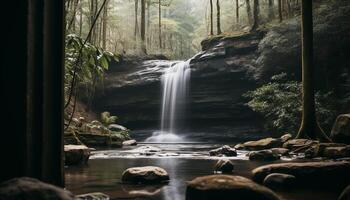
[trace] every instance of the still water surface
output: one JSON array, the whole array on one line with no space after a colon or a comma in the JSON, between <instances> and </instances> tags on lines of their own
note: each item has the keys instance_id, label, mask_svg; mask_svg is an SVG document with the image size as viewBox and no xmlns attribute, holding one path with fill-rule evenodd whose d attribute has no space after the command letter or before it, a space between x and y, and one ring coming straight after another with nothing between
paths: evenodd
<instances>
[{"instance_id":1,"label":"still water surface","mask_svg":"<svg viewBox=\"0 0 350 200\"><path fill-rule=\"evenodd\" d=\"M185 200L186 182L198 176L208 175L213 174L213 168L218 158L214 158L207 156L208 150L222 145L218 144L146 144L160 149L162 151L151 156L140 156L135 149L146 146L144 143L135 147L127 147L122 149L112 150L99 150L94 152L87 166L71 167L66 168L66 188L76 194L95 192L102 192L109 195L113 199L156 200ZM165 185L139 186L122 184L121 179L122 172L126 169L132 167L137 167L139 166L158 166L164 168L169 174L171 181ZM318 190L300 190L277 192L284 200L336 200L340 191ZM234 175L239 175L247 177L251 176L251 170L267 163L250 161L244 156L245 152L239 152L238 157L231 159L235 166ZM287 160L278 162L289 162Z\"/></svg>"}]
</instances>

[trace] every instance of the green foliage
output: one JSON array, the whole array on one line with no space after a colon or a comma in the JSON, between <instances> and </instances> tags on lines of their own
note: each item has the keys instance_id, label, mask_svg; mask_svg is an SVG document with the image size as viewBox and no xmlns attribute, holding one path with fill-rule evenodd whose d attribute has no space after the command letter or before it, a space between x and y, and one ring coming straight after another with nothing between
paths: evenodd
<instances>
[{"instance_id":1,"label":"green foliage","mask_svg":"<svg viewBox=\"0 0 350 200\"><path fill-rule=\"evenodd\" d=\"M300 82L294 81L288 81L286 72L281 74L271 77L271 82L260 87L252 91L248 92L243 96L251 100L247 104L251 109L261 114L266 118L267 122L265 126L266 130L275 130L283 132L297 133L301 121L302 101L302 96L301 92L302 86ZM317 115L317 116L322 127L330 128L336 116L335 107L336 103L332 92L325 93L320 91L315 94Z\"/></svg>"},{"instance_id":2,"label":"green foliage","mask_svg":"<svg viewBox=\"0 0 350 200\"><path fill-rule=\"evenodd\" d=\"M118 57L112 53L104 50L88 43L84 45L83 39L73 34L71 34L66 36L65 45L65 93L69 92L74 74L74 70L76 70L76 86L84 85L89 91L93 91L95 86L98 81L102 81L104 73L109 67L109 63L113 60L118 61Z\"/></svg>"},{"instance_id":3,"label":"green foliage","mask_svg":"<svg viewBox=\"0 0 350 200\"><path fill-rule=\"evenodd\" d=\"M111 116L109 112L102 112L101 115L101 122L106 126L110 125L111 124L115 124L117 122L118 118L117 116Z\"/></svg>"}]
</instances>

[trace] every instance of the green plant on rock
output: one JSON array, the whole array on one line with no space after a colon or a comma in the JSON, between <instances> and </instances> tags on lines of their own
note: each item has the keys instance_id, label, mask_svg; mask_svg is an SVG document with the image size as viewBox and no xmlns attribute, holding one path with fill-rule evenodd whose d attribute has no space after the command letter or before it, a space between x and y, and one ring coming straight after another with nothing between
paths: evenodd
<instances>
[{"instance_id":1,"label":"green plant on rock","mask_svg":"<svg viewBox=\"0 0 350 200\"><path fill-rule=\"evenodd\" d=\"M117 122L118 118L117 116L111 116L109 112L105 111L107 112L102 112L101 115L101 122L106 126L110 125L111 124L115 124Z\"/></svg>"},{"instance_id":2,"label":"green plant on rock","mask_svg":"<svg viewBox=\"0 0 350 200\"><path fill-rule=\"evenodd\" d=\"M301 101L302 97L301 90L301 83L296 81L287 80L287 73L281 73L283 74L276 75L271 78L271 82L260 87L252 91L247 92L243 96L250 99L247 104L252 110L262 114L265 118L267 122L265 125L265 129L270 130L275 130L283 132L297 133L301 119ZM337 114L334 107L335 103L332 92L324 92L318 91L316 94L316 107L319 120L322 126L331 127L332 124Z\"/></svg>"}]
</instances>

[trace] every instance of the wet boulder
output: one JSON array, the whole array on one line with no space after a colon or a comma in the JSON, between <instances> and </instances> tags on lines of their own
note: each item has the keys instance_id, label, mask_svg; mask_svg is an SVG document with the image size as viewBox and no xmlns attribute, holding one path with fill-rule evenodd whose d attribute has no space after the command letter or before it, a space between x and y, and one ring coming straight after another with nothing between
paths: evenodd
<instances>
[{"instance_id":1,"label":"wet boulder","mask_svg":"<svg viewBox=\"0 0 350 200\"><path fill-rule=\"evenodd\" d=\"M350 145L346 146L334 147L326 147L323 151L323 156L329 158L339 158L350 157Z\"/></svg>"},{"instance_id":2,"label":"wet boulder","mask_svg":"<svg viewBox=\"0 0 350 200\"><path fill-rule=\"evenodd\" d=\"M84 145L64 145L65 163L65 165L74 165L87 164L92 149Z\"/></svg>"},{"instance_id":3,"label":"wet boulder","mask_svg":"<svg viewBox=\"0 0 350 200\"><path fill-rule=\"evenodd\" d=\"M313 140L305 139L293 139L289 140L283 144L283 148L285 148L289 149L293 151L298 151L302 149L306 149L311 146L317 144L318 144L318 142Z\"/></svg>"},{"instance_id":4,"label":"wet boulder","mask_svg":"<svg viewBox=\"0 0 350 200\"><path fill-rule=\"evenodd\" d=\"M76 195L74 200L110 200L110 197L108 195L98 192L93 192L95 193L90 193L78 195Z\"/></svg>"},{"instance_id":5,"label":"wet boulder","mask_svg":"<svg viewBox=\"0 0 350 200\"><path fill-rule=\"evenodd\" d=\"M135 140L127 140L123 142L122 145L125 146L133 146L137 145L137 141Z\"/></svg>"},{"instance_id":6,"label":"wet boulder","mask_svg":"<svg viewBox=\"0 0 350 200\"><path fill-rule=\"evenodd\" d=\"M350 114L342 114L337 117L336 121L333 126L331 133L331 137L334 142L339 142L343 143L350 144Z\"/></svg>"},{"instance_id":7,"label":"wet boulder","mask_svg":"<svg viewBox=\"0 0 350 200\"><path fill-rule=\"evenodd\" d=\"M129 168L124 171L122 175L122 182L126 183L137 184L152 184L163 183L169 181L169 176L167 172L163 169L159 167L153 166L147 166L143 167L137 167Z\"/></svg>"},{"instance_id":8,"label":"wet boulder","mask_svg":"<svg viewBox=\"0 0 350 200\"><path fill-rule=\"evenodd\" d=\"M283 148L271 148L273 149L269 149L275 154L277 154L283 156L289 155L289 149Z\"/></svg>"},{"instance_id":9,"label":"wet boulder","mask_svg":"<svg viewBox=\"0 0 350 200\"><path fill-rule=\"evenodd\" d=\"M292 139L293 136L291 134L287 133L283 135L280 137L282 143L284 143L291 139Z\"/></svg>"},{"instance_id":10,"label":"wet boulder","mask_svg":"<svg viewBox=\"0 0 350 200\"><path fill-rule=\"evenodd\" d=\"M217 161L216 165L215 163L214 171L219 172L225 173L229 173L233 171L234 169L234 165L230 160L226 159L222 159L218 161Z\"/></svg>"},{"instance_id":11,"label":"wet boulder","mask_svg":"<svg viewBox=\"0 0 350 200\"><path fill-rule=\"evenodd\" d=\"M108 127L109 130L114 131L127 131L129 130L125 127L117 124L110 124Z\"/></svg>"},{"instance_id":12,"label":"wet boulder","mask_svg":"<svg viewBox=\"0 0 350 200\"><path fill-rule=\"evenodd\" d=\"M221 147L216 149L210 150L209 153L210 156L226 156L228 157L237 156L237 152L235 148L231 148L230 146L226 145L225 145Z\"/></svg>"},{"instance_id":13,"label":"wet boulder","mask_svg":"<svg viewBox=\"0 0 350 200\"><path fill-rule=\"evenodd\" d=\"M350 162L342 161L331 162L329 161L322 161L320 162L307 162L297 163L299 162L285 163L271 164L263 166L257 168L252 171L253 175L253 180L259 183L263 182L266 176L273 173L280 173L287 174L295 176L298 181L298 185L307 186L322 186L333 187L342 186L346 185L350 183L350 174L348 173L350 169Z\"/></svg>"},{"instance_id":14,"label":"wet boulder","mask_svg":"<svg viewBox=\"0 0 350 200\"><path fill-rule=\"evenodd\" d=\"M257 160L268 161L272 161L280 159L280 155L275 152L274 152L271 150L261 150L259 151L252 151L248 153L249 159L250 160Z\"/></svg>"},{"instance_id":15,"label":"wet boulder","mask_svg":"<svg viewBox=\"0 0 350 200\"><path fill-rule=\"evenodd\" d=\"M198 177L189 182L187 186L186 195L186 200L209 200L216 199L225 200L238 199L261 200L278 200L279 198L274 192L267 188L263 186L259 185L248 179L244 177L239 176L219 175L210 175L208 176Z\"/></svg>"},{"instance_id":16,"label":"wet boulder","mask_svg":"<svg viewBox=\"0 0 350 200\"><path fill-rule=\"evenodd\" d=\"M267 175L262 183L266 186L273 189L287 189L291 187L295 186L296 182L296 177L292 175L279 173L274 173Z\"/></svg>"},{"instance_id":17,"label":"wet boulder","mask_svg":"<svg viewBox=\"0 0 350 200\"><path fill-rule=\"evenodd\" d=\"M279 138L265 138L260 140L254 141L250 141L243 143L244 149L251 150L260 150L273 148L277 147L281 147L282 145L281 139Z\"/></svg>"},{"instance_id":18,"label":"wet boulder","mask_svg":"<svg viewBox=\"0 0 350 200\"><path fill-rule=\"evenodd\" d=\"M9 180L0 184L0 199L7 200L52 200L50 199L59 200L74 200L74 195L68 191L53 185L42 182L36 179L25 177L17 178Z\"/></svg>"}]
</instances>

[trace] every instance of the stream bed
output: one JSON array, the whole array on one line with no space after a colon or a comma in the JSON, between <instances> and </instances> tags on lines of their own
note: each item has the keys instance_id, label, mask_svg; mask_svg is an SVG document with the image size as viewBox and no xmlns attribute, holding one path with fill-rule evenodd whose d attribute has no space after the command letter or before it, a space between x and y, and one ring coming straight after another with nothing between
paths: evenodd
<instances>
[{"instance_id":1,"label":"stream bed","mask_svg":"<svg viewBox=\"0 0 350 200\"><path fill-rule=\"evenodd\" d=\"M88 165L82 166L66 167L65 174L66 188L76 194L80 194L94 192L101 192L109 195L112 199L157 200L185 200L186 182L198 176L210 175L214 173L213 168L216 162L221 157L208 157L208 150L224 145L222 144L185 143L179 144L170 144L145 143L130 147L124 147L120 149L108 150L97 150L92 153ZM169 184L159 185L130 185L121 183L121 177L124 170L131 167L138 167L141 166L158 166L163 168L169 173L170 179ZM299 190L277 191L276 193L286 200L336 200L340 192L321 189L297 189ZM233 174L247 177L251 177L251 171L256 167L273 162L265 162L249 161L246 156L244 151L238 151L238 156L230 158L235 166ZM154 148L154 153L145 155L139 152L149 148ZM277 162L289 162L294 159L285 158Z\"/></svg>"}]
</instances>

